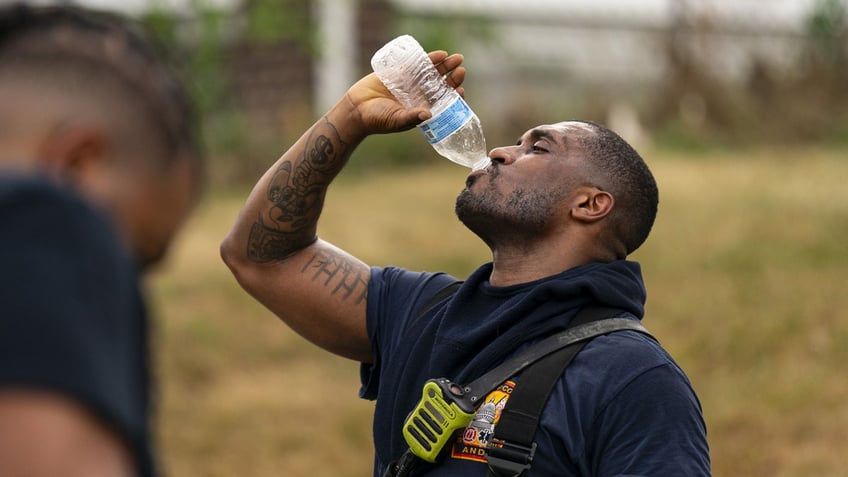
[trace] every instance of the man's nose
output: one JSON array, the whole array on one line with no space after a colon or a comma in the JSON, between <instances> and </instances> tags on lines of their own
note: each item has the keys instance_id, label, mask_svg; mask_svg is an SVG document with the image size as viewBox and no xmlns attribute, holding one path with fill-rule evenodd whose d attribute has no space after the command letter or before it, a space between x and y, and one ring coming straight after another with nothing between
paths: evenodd
<instances>
[{"instance_id":1,"label":"man's nose","mask_svg":"<svg viewBox=\"0 0 848 477\"><path fill-rule=\"evenodd\" d=\"M489 156L492 162L496 162L500 165L508 165L515 161L516 146L505 146L492 149L489 153Z\"/></svg>"}]
</instances>

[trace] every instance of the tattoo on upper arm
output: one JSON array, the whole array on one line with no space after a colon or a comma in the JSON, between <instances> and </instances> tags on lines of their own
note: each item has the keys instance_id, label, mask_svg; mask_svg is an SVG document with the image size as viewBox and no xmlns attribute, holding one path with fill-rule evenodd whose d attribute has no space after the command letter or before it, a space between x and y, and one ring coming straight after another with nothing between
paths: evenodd
<instances>
[{"instance_id":1,"label":"tattoo on upper arm","mask_svg":"<svg viewBox=\"0 0 848 477\"><path fill-rule=\"evenodd\" d=\"M301 270L303 272L311 272L313 281L323 282L324 288L331 288L331 294L340 297L342 301L354 299L356 304L363 302L367 297L367 287L368 269L364 267L358 267L343 255L326 250L321 250L311 257Z\"/></svg>"},{"instance_id":2,"label":"tattoo on upper arm","mask_svg":"<svg viewBox=\"0 0 848 477\"><path fill-rule=\"evenodd\" d=\"M257 263L284 259L315 240L313 227L317 222L323 206L326 189L332 179L343 165L348 145L342 141L336 128L325 118L325 122L315 127L304 144L304 148L294 161L285 161L280 164L270 181L266 194L270 206L252 226L248 237L247 252L249 258Z\"/></svg>"}]
</instances>

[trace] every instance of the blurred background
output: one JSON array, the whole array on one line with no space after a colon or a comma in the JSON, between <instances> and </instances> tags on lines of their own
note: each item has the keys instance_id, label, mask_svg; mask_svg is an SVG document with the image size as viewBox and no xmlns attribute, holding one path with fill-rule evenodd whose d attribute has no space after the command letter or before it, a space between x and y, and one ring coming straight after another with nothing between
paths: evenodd
<instances>
[{"instance_id":1,"label":"blurred background","mask_svg":"<svg viewBox=\"0 0 848 477\"><path fill-rule=\"evenodd\" d=\"M657 145L690 151L761 144L845 146L848 142L848 56L845 0L462 0L77 0L92 7L116 9L136 17L156 38L163 54L176 64L189 82L203 118L203 130L214 162L213 179L253 179L279 151L339 98L353 81L370 71L369 58L382 44L401 33L412 33L426 48L466 54L468 101L482 119L490 144L510 142L529 126L576 116L609 124L641 148ZM372 161L399 163L431 160L419 142L402 138L402 146L379 145Z\"/></svg>"},{"instance_id":2,"label":"blurred background","mask_svg":"<svg viewBox=\"0 0 848 477\"><path fill-rule=\"evenodd\" d=\"M159 383L159 439L165 463L173 476L370 475L372 404L358 399L358 364L325 354L297 336L240 290L218 257L217 248L258 176L360 76L370 71L369 56L392 37L409 32L427 48L464 53L467 67L466 99L481 118L490 147L513 143L529 127L570 118L588 119L611 126L642 152L660 184L660 212L651 239L632 257L642 262L649 292L646 323L688 373L702 401L707 422L715 476L848 476L848 245L848 7L843 0L341 0L90 0L80 3L137 17L188 82L202 119L200 126L210 159L207 193L164 268L149 283L155 311ZM371 264L448 271L462 278L489 258L487 249L453 218L453 202L467 171L438 157L415 130L366 140L330 191L319 233Z\"/></svg>"}]
</instances>

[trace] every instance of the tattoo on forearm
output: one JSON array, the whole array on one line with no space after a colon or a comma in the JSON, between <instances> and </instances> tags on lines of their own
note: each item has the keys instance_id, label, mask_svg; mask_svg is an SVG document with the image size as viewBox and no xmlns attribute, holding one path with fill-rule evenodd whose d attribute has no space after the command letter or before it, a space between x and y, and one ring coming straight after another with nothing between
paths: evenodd
<instances>
[{"instance_id":1,"label":"tattoo on forearm","mask_svg":"<svg viewBox=\"0 0 848 477\"><path fill-rule=\"evenodd\" d=\"M296 232L286 232L271 228L265 225L261 218L251 226L247 248L247 254L249 259L256 262L266 262L274 260L281 260L289 256L295 251L305 247L313 242L315 238L305 237L302 233Z\"/></svg>"},{"instance_id":2,"label":"tattoo on forearm","mask_svg":"<svg viewBox=\"0 0 848 477\"><path fill-rule=\"evenodd\" d=\"M313 130L305 143L304 148L295 161L285 161L280 164L272 177L266 193L270 206L251 227L248 239L247 252L250 259L257 262L265 262L284 259L296 251L310 244L314 239L312 228L316 223L323 207L326 188L343 164L348 145L341 140L335 127L327 119Z\"/></svg>"},{"instance_id":3,"label":"tattoo on forearm","mask_svg":"<svg viewBox=\"0 0 848 477\"><path fill-rule=\"evenodd\" d=\"M354 299L356 304L363 302L367 297L367 275L368 271L355 266L341 254L337 254L327 250L323 250L315 254L302 268L301 272L312 272L312 280L322 282L326 288L331 288L331 294L340 297L342 301Z\"/></svg>"}]
</instances>

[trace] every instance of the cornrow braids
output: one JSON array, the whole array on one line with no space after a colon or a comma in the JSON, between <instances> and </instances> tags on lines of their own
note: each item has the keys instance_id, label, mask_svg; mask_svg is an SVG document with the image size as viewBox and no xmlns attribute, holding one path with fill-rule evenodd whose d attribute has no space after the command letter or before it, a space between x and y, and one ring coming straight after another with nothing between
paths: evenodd
<instances>
[{"instance_id":1,"label":"cornrow braids","mask_svg":"<svg viewBox=\"0 0 848 477\"><path fill-rule=\"evenodd\" d=\"M72 62L81 70L88 69L109 75L131 94L134 104L143 110L149 124L159 132L167 152L167 161L182 156L191 157L198 169L201 156L200 146L194 127L196 119L187 94L177 77L155 54L136 25L113 14L91 11L72 6L36 7L16 4L0 9L0 65L23 61Z\"/></svg>"}]
</instances>

